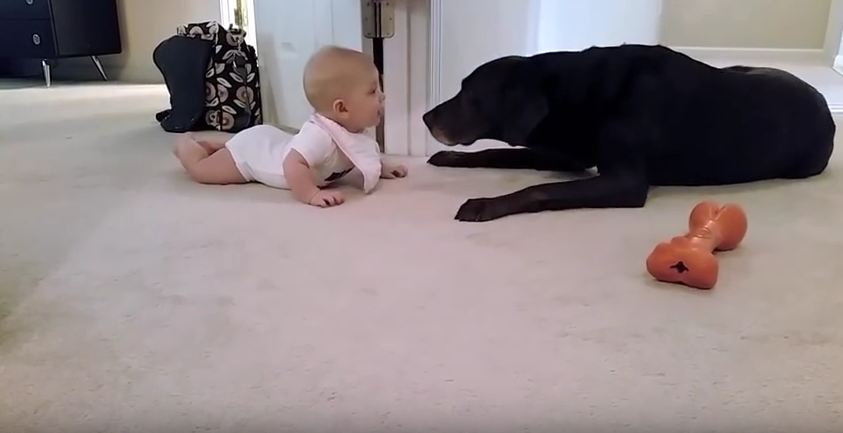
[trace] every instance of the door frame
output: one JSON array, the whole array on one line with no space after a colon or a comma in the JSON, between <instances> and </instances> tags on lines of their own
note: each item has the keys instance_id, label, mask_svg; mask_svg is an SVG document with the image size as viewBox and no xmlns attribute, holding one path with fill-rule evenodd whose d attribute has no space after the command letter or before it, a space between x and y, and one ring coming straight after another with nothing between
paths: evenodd
<instances>
[{"instance_id":1,"label":"door frame","mask_svg":"<svg viewBox=\"0 0 843 433\"><path fill-rule=\"evenodd\" d=\"M435 70L439 56L437 49L439 32L435 27L439 20L429 18L440 9L442 0L396 0L394 4L395 32L393 37L384 40L384 76L385 108L384 131L385 153L393 155L408 156L425 156L427 152L429 135L421 119L423 114L439 100L438 84L439 72Z\"/></svg>"}]
</instances>

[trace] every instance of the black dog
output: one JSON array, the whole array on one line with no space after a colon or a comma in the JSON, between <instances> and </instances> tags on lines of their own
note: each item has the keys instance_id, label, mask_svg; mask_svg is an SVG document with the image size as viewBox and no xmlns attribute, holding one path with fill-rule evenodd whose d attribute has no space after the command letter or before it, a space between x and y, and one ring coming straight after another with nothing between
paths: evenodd
<instances>
[{"instance_id":1,"label":"black dog","mask_svg":"<svg viewBox=\"0 0 843 433\"><path fill-rule=\"evenodd\" d=\"M496 139L520 148L487 150L473 153L445 151L433 155L428 162L437 166L464 167L521 168L561 171L582 171L596 168L598 175L586 179L533 186L501 197L467 200L455 216L461 221L486 221L517 213L578 208L643 207L650 186L669 185L695 186L732 184L778 178L806 178L823 172L831 156L836 128L824 97L810 85L788 73L776 69L743 67L715 68L662 46L627 45L589 49L584 51L546 53L529 57L509 56L479 66L463 82L458 94L424 115L424 121L434 137L446 145L468 145L479 139Z\"/></svg>"}]
</instances>

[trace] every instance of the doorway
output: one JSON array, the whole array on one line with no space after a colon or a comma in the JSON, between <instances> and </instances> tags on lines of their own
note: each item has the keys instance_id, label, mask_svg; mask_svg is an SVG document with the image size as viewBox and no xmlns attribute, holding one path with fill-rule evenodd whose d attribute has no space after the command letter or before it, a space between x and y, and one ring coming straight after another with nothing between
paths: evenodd
<instances>
[{"instance_id":1,"label":"doorway","mask_svg":"<svg viewBox=\"0 0 843 433\"><path fill-rule=\"evenodd\" d=\"M256 47L257 43L255 24L255 15L254 0L220 0L220 12L221 21L220 23L223 27L228 28L233 25L246 31L246 42L250 45Z\"/></svg>"}]
</instances>

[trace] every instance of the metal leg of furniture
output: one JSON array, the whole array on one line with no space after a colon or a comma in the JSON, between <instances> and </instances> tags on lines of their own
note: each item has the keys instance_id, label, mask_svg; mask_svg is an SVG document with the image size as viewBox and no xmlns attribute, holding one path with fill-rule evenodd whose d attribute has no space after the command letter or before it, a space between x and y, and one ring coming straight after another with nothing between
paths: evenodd
<instances>
[{"instance_id":1,"label":"metal leg of furniture","mask_svg":"<svg viewBox=\"0 0 843 433\"><path fill-rule=\"evenodd\" d=\"M108 78L100 61L98 57L99 56L91 56L91 58L96 66L100 74L104 81L108 81Z\"/></svg>"},{"instance_id":2,"label":"metal leg of furniture","mask_svg":"<svg viewBox=\"0 0 843 433\"><path fill-rule=\"evenodd\" d=\"M41 63L42 65L43 73L46 84L46 87L51 87L51 67L49 63L46 59L42 59Z\"/></svg>"}]
</instances>

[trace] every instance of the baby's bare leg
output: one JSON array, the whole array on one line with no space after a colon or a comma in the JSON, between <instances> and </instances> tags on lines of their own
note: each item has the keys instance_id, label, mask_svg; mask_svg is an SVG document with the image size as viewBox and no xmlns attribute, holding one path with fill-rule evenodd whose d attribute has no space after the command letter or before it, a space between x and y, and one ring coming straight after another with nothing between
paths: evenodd
<instances>
[{"instance_id":1,"label":"baby's bare leg","mask_svg":"<svg viewBox=\"0 0 843 433\"><path fill-rule=\"evenodd\" d=\"M206 150L208 154L212 154L217 151L225 147L225 145L235 134L217 131L199 131L197 132L192 132L188 133L196 142Z\"/></svg>"},{"instance_id":2,"label":"baby's bare leg","mask_svg":"<svg viewBox=\"0 0 843 433\"><path fill-rule=\"evenodd\" d=\"M223 147L209 154L207 150L189 134L184 134L176 140L174 153L178 158L182 165L194 181L206 184L235 184L247 182L238 169L230 152Z\"/></svg>"}]
</instances>

